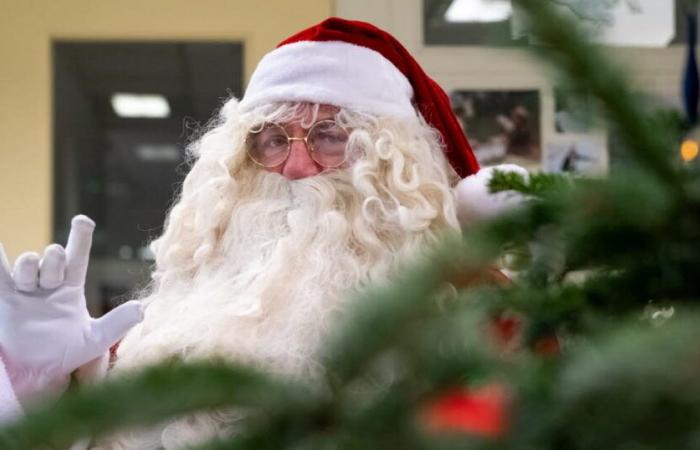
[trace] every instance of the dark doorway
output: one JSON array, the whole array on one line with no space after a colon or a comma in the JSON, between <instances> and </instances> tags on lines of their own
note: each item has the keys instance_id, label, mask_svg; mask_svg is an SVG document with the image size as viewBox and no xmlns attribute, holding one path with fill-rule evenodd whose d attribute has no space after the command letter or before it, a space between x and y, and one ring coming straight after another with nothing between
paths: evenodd
<instances>
[{"instance_id":1,"label":"dark doorway","mask_svg":"<svg viewBox=\"0 0 700 450\"><path fill-rule=\"evenodd\" d=\"M160 233L166 212L184 176L184 150L188 137L201 125L205 124L227 97L242 95L243 47L241 43L218 42L109 42L58 41L53 44L53 56L54 238L56 242L65 242L71 217L81 212L96 220L88 292L94 295L91 307L98 313L108 309L115 296L129 292L146 279L151 260L147 244Z\"/></svg>"}]
</instances>

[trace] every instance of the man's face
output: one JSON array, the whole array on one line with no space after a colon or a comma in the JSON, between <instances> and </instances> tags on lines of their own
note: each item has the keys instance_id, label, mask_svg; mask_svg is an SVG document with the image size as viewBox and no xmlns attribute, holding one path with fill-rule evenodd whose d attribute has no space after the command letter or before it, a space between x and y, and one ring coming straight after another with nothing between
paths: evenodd
<instances>
[{"instance_id":1,"label":"man's face","mask_svg":"<svg viewBox=\"0 0 700 450\"><path fill-rule=\"evenodd\" d=\"M313 160L305 143L302 139L290 140L290 152L288 158L279 165L271 167L265 167L265 170L272 172L281 174L288 179L295 180L317 175L325 168ZM290 138L304 138L307 134L310 127L314 124L324 120L334 119L338 111L338 108L330 105L320 105L317 116L314 119L312 108L306 110L306 116L290 122L280 124Z\"/></svg>"}]
</instances>

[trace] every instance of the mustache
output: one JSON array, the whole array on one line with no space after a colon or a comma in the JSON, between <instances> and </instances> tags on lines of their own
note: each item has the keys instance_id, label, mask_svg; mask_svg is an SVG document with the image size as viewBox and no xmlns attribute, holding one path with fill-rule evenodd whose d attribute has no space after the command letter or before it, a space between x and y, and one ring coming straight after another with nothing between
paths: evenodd
<instances>
[{"instance_id":1,"label":"mustache","mask_svg":"<svg viewBox=\"0 0 700 450\"><path fill-rule=\"evenodd\" d=\"M276 205L280 207L284 206L288 210L313 207L321 209L336 209L340 210L359 195L352 184L352 177L350 171L333 169L325 171L315 176L291 181L280 174L262 171L254 174L249 181L244 182L240 194L239 206L255 202L265 206L265 210Z\"/></svg>"}]
</instances>

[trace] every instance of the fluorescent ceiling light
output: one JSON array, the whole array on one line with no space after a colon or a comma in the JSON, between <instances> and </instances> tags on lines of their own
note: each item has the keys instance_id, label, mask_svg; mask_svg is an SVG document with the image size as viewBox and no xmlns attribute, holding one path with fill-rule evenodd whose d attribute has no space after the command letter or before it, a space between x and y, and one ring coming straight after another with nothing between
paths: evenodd
<instances>
[{"instance_id":1,"label":"fluorescent ceiling light","mask_svg":"<svg viewBox=\"0 0 700 450\"><path fill-rule=\"evenodd\" d=\"M119 117L126 118L167 118L170 114L170 107L168 101L163 95L155 94L116 93L115 93L111 98L111 104L114 111Z\"/></svg>"},{"instance_id":2,"label":"fluorescent ceiling light","mask_svg":"<svg viewBox=\"0 0 700 450\"><path fill-rule=\"evenodd\" d=\"M168 163L179 162L181 158L180 152L176 146L171 144L150 144L141 144L136 147L136 154L140 160L147 162L161 162Z\"/></svg>"},{"instance_id":3,"label":"fluorescent ceiling light","mask_svg":"<svg viewBox=\"0 0 700 450\"><path fill-rule=\"evenodd\" d=\"M499 22L504 21L510 18L512 14L512 6L510 0L453 0L445 13L444 19L448 22Z\"/></svg>"}]
</instances>

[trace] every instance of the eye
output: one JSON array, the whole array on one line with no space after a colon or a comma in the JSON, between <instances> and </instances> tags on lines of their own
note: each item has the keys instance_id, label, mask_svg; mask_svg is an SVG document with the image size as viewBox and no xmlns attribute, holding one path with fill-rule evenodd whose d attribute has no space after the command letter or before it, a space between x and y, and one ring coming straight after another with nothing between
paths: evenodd
<instances>
[{"instance_id":1,"label":"eye","mask_svg":"<svg viewBox=\"0 0 700 450\"><path fill-rule=\"evenodd\" d=\"M316 143L320 145L332 145L345 144L348 139L348 135L346 131L333 123L328 124L322 124L315 128L310 138Z\"/></svg>"},{"instance_id":2,"label":"eye","mask_svg":"<svg viewBox=\"0 0 700 450\"><path fill-rule=\"evenodd\" d=\"M269 148L274 148L285 147L287 144L287 137L283 135L276 135L266 138L263 142L263 146Z\"/></svg>"},{"instance_id":3,"label":"eye","mask_svg":"<svg viewBox=\"0 0 700 450\"><path fill-rule=\"evenodd\" d=\"M342 135L330 133L323 133L320 137L320 139L324 142L331 144L343 143L346 141L346 137Z\"/></svg>"},{"instance_id":4,"label":"eye","mask_svg":"<svg viewBox=\"0 0 700 450\"><path fill-rule=\"evenodd\" d=\"M267 151L285 148L287 145L287 135L278 127L269 127L254 136L254 147L262 151Z\"/></svg>"}]
</instances>

